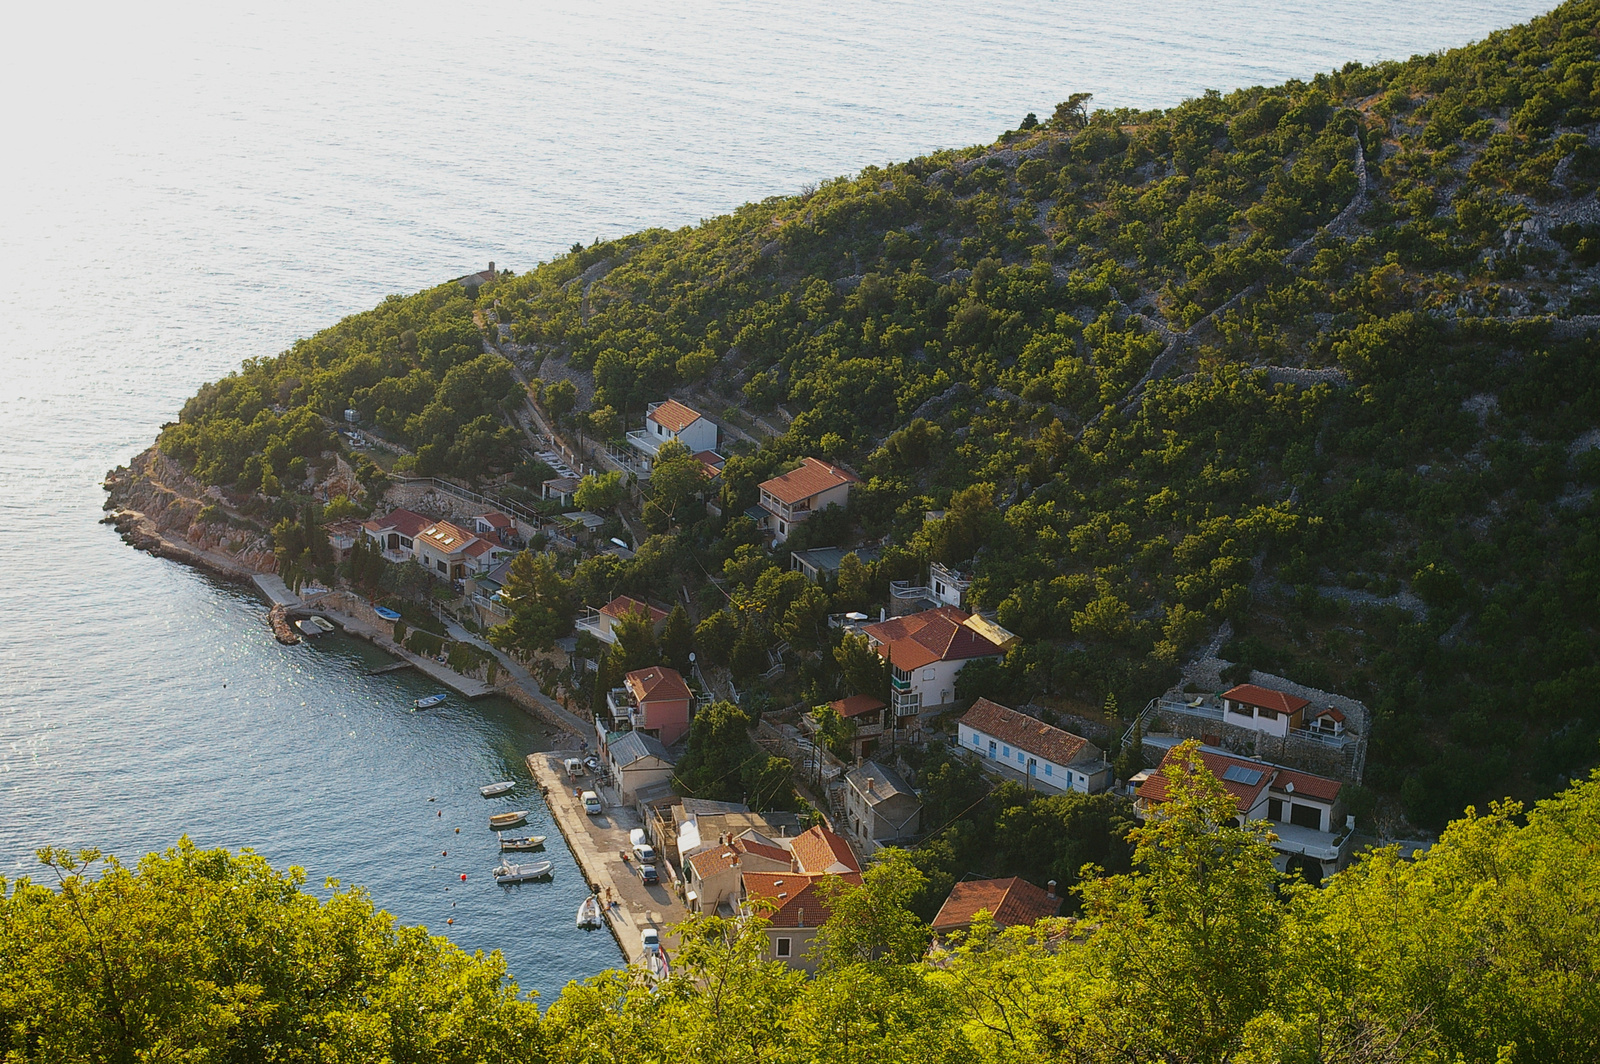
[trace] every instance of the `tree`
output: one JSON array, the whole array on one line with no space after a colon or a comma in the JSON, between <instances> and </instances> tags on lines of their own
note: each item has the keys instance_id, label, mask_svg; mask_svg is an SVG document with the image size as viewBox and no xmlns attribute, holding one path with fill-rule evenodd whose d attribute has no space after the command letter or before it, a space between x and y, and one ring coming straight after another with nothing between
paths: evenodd
<instances>
[{"instance_id":1,"label":"tree","mask_svg":"<svg viewBox=\"0 0 1600 1064\"><path fill-rule=\"evenodd\" d=\"M626 495L626 490L622 484L620 472L612 471L604 474L589 474L582 478L574 494L574 500L581 510L592 512L614 509Z\"/></svg>"},{"instance_id":2,"label":"tree","mask_svg":"<svg viewBox=\"0 0 1600 1064\"><path fill-rule=\"evenodd\" d=\"M577 391L573 382L563 379L546 385L542 391L542 402L546 410L557 423L563 423L577 406Z\"/></svg>"},{"instance_id":3,"label":"tree","mask_svg":"<svg viewBox=\"0 0 1600 1064\"><path fill-rule=\"evenodd\" d=\"M642 609L630 609L617 618L613 626L614 643L608 655L617 674L621 675L660 664L662 656L661 650L650 614Z\"/></svg>"},{"instance_id":4,"label":"tree","mask_svg":"<svg viewBox=\"0 0 1600 1064\"><path fill-rule=\"evenodd\" d=\"M852 743L856 730L854 723L840 714L831 704L823 704L812 708L810 715L813 721L818 740L836 756L847 761L851 755Z\"/></svg>"},{"instance_id":5,"label":"tree","mask_svg":"<svg viewBox=\"0 0 1600 1064\"><path fill-rule=\"evenodd\" d=\"M659 521L662 528L685 521L686 515L690 515L699 494L705 490L706 481L704 465L690 453L682 443L674 439L662 444L651 463L648 498L645 507L645 516Z\"/></svg>"},{"instance_id":6,"label":"tree","mask_svg":"<svg viewBox=\"0 0 1600 1064\"><path fill-rule=\"evenodd\" d=\"M807 583L790 603L776 629L776 634L797 650L812 652L823 650L827 646L829 633L829 596L820 586Z\"/></svg>"},{"instance_id":7,"label":"tree","mask_svg":"<svg viewBox=\"0 0 1600 1064\"><path fill-rule=\"evenodd\" d=\"M1145 768L1142 741L1142 722L1136 720L1130 741L1117 755L1114 768L1117 779L1128 780Z\"/></svg>"},{"instance_id":8,"label":"tree","mask_svg":"<svg viewBox=\"0 0 1600 1064\"><path fill-rule=\"evenodd\" d=\"M1065 131L1079 130L1085 127L1088 121L1087 105L1093 97L1093 93L1079 92L1070 95L1068 99L1058 104L1049 123L1052 128Z\"/></svg>"},{"instance_id":9,"label":"tree","mask_svg":"<svg viewBox=\"0 0 1600 1064\"><path fill-rule=\"evenodd\" d=\"M718 610L703 619L695 629L695 644L707 663L719 667L727 667L731 660L733 648L738 636L738 629L733 615L725 610Z\"/></svg>"},{"instance_id":10,"label":"tree","mask_svg":"<svg viewBox=\"0 0 1600 1064\"><path fill-rule=\"evenodd\" d=\"M729 665L735 679L744 682L762 675L769 668L768 648L756 625L747 624L740 632L732 648Z\"/></svg>"},{"instance_id":11,"label":"tree","mask_svg":"<svg viewBox=\"0 0 1600 1064\"><path fill-rule=\"evenodd\" d=\"M743 773L747 766L757 761L765 762L766 754L749 739L750 720L739 707L728 701L718 701L698 712L691 722L685 753L675 768L674 784L679 793L714 800L740 800L743 793Z\"/></svg>"},{"instance_id":12,"label":"tree","mask_svg":"<svg viewBox=\"0 0 1600 1064\"><path fill-rule=\"evenodd\" d=\"M513 560L499 597L511 612L508 621L491 628L488 634L489 641L502 649L530 656L536 652L551 649L556 639L566 634L572 627L577 605L571 582L563 578L557 570L552 554L522 551Z\"/></svg>"},{"instance_id":13,"label":"tree","mask_svg":"<svg viewBox=\"0 0 1600 1064\"><path fill-rule=\"evenodd\" d=\"M865 635L846 633L832 654L840 668L847 693L869 695L889 703L889 672L887 663L872 646Z\"/></svg>"},{"instance_id":14,"label":"tree","mask_svg":"<svg viewBox=\"0 0 1600 1064\"><path fill-rule=\"evenodd\" d=\"M776 568L766 551L762 547L749 544L744 544L737 547L732 556L723 564L723 572L730 582L741 588L753 587L761 575Z\"/></svg>"},{"instance_id":15,"label":"tree","mask_svg":"<svg viewBox=\"0 0 1600 1064\"><path fill-rule=\"evenodd\" d=\"M688 674L691 667L690 656L694 650L694 633L685 608L680 603L674 605L667 618L660 639L661 654L666 662L681 673Z\"/></svg>"},{"instance_id":16,"label":"tree","mask_svg":"<svg viewBox=\"0 0 1600 1064\"><path fill-rule=\"evenodd\" d=\"M470 954L419 927L400 927L360 890L333 883L325 900L304 891L303 870L274 871L260 855L199 849L185 836L173 850L146 856L132 869L92 851L41 850L39 856L55 888L19 878L6 894L0 881L0 1052L16 1060L248 1060L375 1059L467 1062L512 1058L539 1037L538 1006L520 998L499 952Z\"/></svg>"},{"instance_id":17,"label":"tree","mask_svg":"<svg viewBox=\"0 0 1600 1064\"><path fill-rule=\"evenodd\" d=\"M857 553L853 551L846 554L841 560L837 578L837 589L834 599L836 609L840 612L858 611L864 608L870 599L872 587L871 572L868 566L862 562Z\"/></svg>"},{"instance_id":18,"label":"tree","mask_svg":"<svg viewBox=\"0 0 1600 1064\"><path fill-rule=\"evenodd\" d=\"M831 913L818 932L810 955L825 969L838 969L862 963L911 964L924 955L932 933L910 910L911 902L922 892L927 880L911 861L908 852L897 848L880 850L873 863L862 874L860 884L851 884L841 877L827 876L818 881L815 890Z\"/></svg>"}]
</instances>

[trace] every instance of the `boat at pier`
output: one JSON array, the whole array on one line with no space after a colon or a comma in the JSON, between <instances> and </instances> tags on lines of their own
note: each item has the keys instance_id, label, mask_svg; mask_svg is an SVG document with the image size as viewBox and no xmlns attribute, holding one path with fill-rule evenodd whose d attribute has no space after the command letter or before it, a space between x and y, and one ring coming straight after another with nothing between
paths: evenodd
<instances>
[{"instance_id":1,"label":"boat at pier","mask_svg":"<svg viewBox=\"0 0 1600 1064\"><path fill-rule=\"evenodd\" d=\"M503 781L484 786L480 788L480 794L485 798L492 798L507 793L516 787L515 781Z\"/></svg>"},{"instance_id":2,"label":"boat at pier","mask_svg":"<svg viewBox=\"0 0 1600 1064\"><path fill-rule=\"evenodd\" d=\"M495 868L492 873L498 884L509 884L549 878L552 876L553 862L546 860L525 865L503 863Z\"/></svg>"},{"instance_id":3,"label":"boat at pier","mask_svg":"<svg viewBox=\"0 0 1600 1064\"><path fill-rule=\"evenodd\" d=\"M602 926L602 914L599 900L594 894L589 894L580 904L577 911L576 926L581 929L594 929Z\"/></svg>"},{"instance_id":4,"label":"boat at pier","mask_svg":"<svg viewBox=\"0 0 1600 1064\"><path fill-rule=\"evenodd\" d=\"M530 813L526 810L522 810L490 815L489 824L492 829L502 829L516 826L524 822Z\"/></svg>"},{"instance_id":5,"label":"boat at pier","mask_svg":"<svg viewBox=\"0 0 1600 1064\"><path fill-rule=\"evenodd\" d=\"M449 697L444 693L439 693L415 700L414 705L415 709L429 709L442 703Z\"/></svg>"},{"instance_id":6,"label":"boat at pier","mask_svg":"<svg viewBox=\"0 0 1600 1064\"><path fill-rule=\"evenodd\" d=\"M547 836L539 835L509 838L500 837L500 852L525 851L533 851L543 849Z\"/></svg>"}]
</instances>

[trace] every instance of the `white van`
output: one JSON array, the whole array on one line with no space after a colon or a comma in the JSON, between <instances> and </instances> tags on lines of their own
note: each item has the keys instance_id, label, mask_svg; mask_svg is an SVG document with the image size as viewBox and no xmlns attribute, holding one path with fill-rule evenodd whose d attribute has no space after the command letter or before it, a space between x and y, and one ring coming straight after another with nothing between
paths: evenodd
<instances>
[{"instance_id":1,"label":"white van","mask_svg":"<svg viewBox=\"0 0 1600 1064\"><path fill-rule=\"evenodd\" d=\"M581 799L586 813L590 815L600 815L603 811L603 806L600 797L596 792L587 790L582 792Z\"/></svg>"},{"instance_id":2,"label":"white van","mask_svg":"<svg viewBox=\"0 0 1600 1064\"><path fill-rule=\"evenodd\" d=\"M634 854L642 864L651 865L656 863L655 851L648 841L648 837L644 829L640 828L631 829L629 834L631 847Z\"/></svg>"}]
</instances>

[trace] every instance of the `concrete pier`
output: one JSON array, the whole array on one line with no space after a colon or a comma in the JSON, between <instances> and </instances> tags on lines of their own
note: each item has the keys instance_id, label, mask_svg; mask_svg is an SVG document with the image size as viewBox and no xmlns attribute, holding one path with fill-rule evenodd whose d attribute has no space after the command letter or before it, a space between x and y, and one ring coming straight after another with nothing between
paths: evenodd
<instances>
[{"instance_id":1,"label":"concrete pier","mask_svg":"<svg viewBox=\"0 0 1600 1064\"><path fill-rule=\"evenodd\" d=\"M273 604L290 608L298 607L303 603L297 594L291 591L277 574L255 574L251 579L255 585Z\"/></svg>"},{"instance_id":2,"label":"concrete pier","mask_svg":"<svg viewBox=\"0 0 1600 1064\"><path fill-rule=\"evenodd\" d=\"M568 782L561 765L562 758L578 753L572 750L529 754L525 761L544 794L546 803L587 881L600 892L603 904L608 890L617 904L603 909L607 924L631 964L644 965L644 955L640 933L645 927L657 927L670 959L675 953L677 944L668 927L687 918L688 911L664 882L653 886L642 883L632 862L623 862L621 854L630 849L628 834L631 828L645 826L635 811L618 803L614 792L597 788L591 776ZM600 816L588 816L574 790L598 789L607 805Z\"/></svg>"}]
</instances>

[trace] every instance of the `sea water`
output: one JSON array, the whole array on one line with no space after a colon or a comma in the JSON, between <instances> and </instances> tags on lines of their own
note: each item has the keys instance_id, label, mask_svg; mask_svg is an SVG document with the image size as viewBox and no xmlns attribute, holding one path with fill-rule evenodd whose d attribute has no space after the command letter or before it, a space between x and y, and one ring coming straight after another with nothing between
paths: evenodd
<instances>
[{"instance_id":1,"label":"sea water","mask_svg":"<svg viewBox=\"0 0 1600 1064\"><path fill-rule=\"evenodd\" d=\"M572 245L649 226L679 226L865 166L989 140L1080 90L1101 106L1165 107L1191 96L1462 44L1541 12L1548 4L1465 0L1086 2L612 2L458 5L280 0L271 4L21 5L8 11L0 47L0 730L0 875L37 874L36 846L99 847L130 861L187 835L203 846L250 847L279 864L365 886L379 905L472 949L502 949L518 982L547 995L620 960L612 941L573 928L582 882L523 769L522 756L553 741L550 729L498 699L407 712L433 686L410 674L367 676L384 656L341 635L290 649L275 644L252 594L126 547L100 518L102 474L146 446L198 385L380 300L486 266L524 270ZM530 831L552 835L555 881L499 890L487 875L497 858L485 814L523 806L535 810ZM476 788L505 777L524 781L515 797L485 803Z\"/></svg>"}]
</instances>

